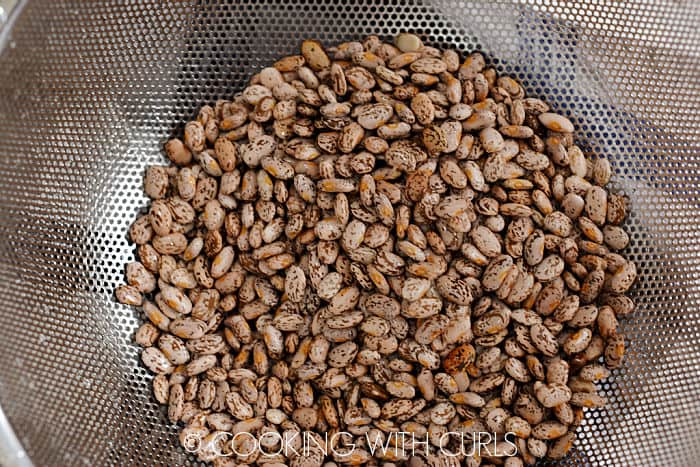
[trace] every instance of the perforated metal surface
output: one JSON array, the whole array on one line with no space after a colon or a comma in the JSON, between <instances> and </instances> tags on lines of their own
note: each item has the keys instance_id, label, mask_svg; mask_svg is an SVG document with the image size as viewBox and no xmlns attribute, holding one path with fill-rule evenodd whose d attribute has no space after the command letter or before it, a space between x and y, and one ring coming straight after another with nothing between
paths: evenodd
<instances>
[{"instance_id":1,"label":"perforated metal surface","mask_svg":"<svg viewBox=\"0 0 700 467\"><path fill-rule=\"evenodd\" d=\"M150 395L150 375L139 365L132 337L140 319L131 308L114 303L112 291L123 279L122 266L134 256L125 231L147 201L141 191L144 166L162 161L161 146L201 105L234 94L257 68L295 49L302 38L313 37L331 43L372 34L390 36L407 29L418 33L433 45L457 47L461 52L481 49L498 69L521 78L529 93L545 99L576 122L578 140L589 153L608 155L616 170L615 187L629 195L633 209L628 225L632 240L628 253L642 272L635 291L639 310L622 326L632 341L626 363L602 388L611 401L607 409L589 412L569 465L700 465L700 270L700 112L700 5L692 2L559 2L543 0L495 3L438 1L402 6L400 2L296 0L284 3L245 0L226 5L170 3L151 1L28 1L0 53L0 402L35 465L190 465L192 461L177 445L175 431Z\"/></svg>"}]
</instances>

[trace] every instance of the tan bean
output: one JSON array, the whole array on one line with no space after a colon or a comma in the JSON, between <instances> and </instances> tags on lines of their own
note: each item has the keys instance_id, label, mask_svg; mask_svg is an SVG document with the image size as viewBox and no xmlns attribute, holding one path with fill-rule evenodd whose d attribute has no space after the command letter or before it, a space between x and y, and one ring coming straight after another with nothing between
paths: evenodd
<instances>
[{"instance_id":1,"label":"tan bean","mask_svg":"<svg viewBox=\"0 0 700 467\"><path fill-rule=\"evenodd\" d=\"M539 122L550 130L558 132L570 133L574 131L574 126L567 118L555 113L548 112L544 112L538 115Z\"/></svg>"},{"instance_id":2,"label":"tan bean","mask_svg":"<svg viewBox=\"0 0 700 467\"><path fill-rule=\"evenodd\" d=\"M530 329L530 334L533 344L544 354L551 357L556 355L559 346L555 338L545 326L541 324L535 324Z\"/></svg>"},{"instance_id":3,"label":"tan bean","mask_svg":"<svg viewBox=\"0 0 700 467\"><path fill-rule=\"evenodd\" d=\"M149 347L144 349L141 355L141 358L145 366L152 372L160 375L164 375L172 373L174 367L161 351L155 347Z\"/></svg>"},{"instance_id":4,"label":"tan bean","mask_svg":"<svg viewBox=\"0 0 700 467\"><path fill-rule=\"evenodd\" d=\"M605 191L613 171L607 159L588 160L573 138L574 124L537 98L526 97L523 84L487 65L482 54L474 53L460 63L458 52L424 45L419 37L405 32L392 46L375 36L325 49L318 41L304 40L300 52L261 69L239 95L206 107L163 147L173 167L148 167L143 186L152 201L148 212L129 228L140 260L126 266L126 284L114 291L118 302L142 306L148 322L135 333L146 367L158 374L153 383L157 401L168 404L169 420L186 424L185 432L212 441L218 432L334 433L345 427L353 438L403 430L427 436L434 447L448 446L443 436L451 431L514 431L519 456L493 462L515 467L547 456L559 460L570 448L584 408L604 405L594 385L622 363L626 344L618 329L618 318L634 311L634 302L625 295L636 279L637 267L620 253L632 240L621 226L627 209L625 197ZM378 457L363 448L352 453L350 464L395 463L409 461L394 449ZM298 459L275 455L267 463L278 465L324 462L316 451ZM197 453L200 461L215 461L215 451L210 446ZM264 436L261 446L274 450L278 445ZM257 457L239 456L236 461L255 464Z\"/></svg>"},{"instance_id":5,"label":"tan bean","mask_svg":"<svg viewBox=\"0 0 700 467\"><path fill-rule=\"evenodd\" d=\"M609 290L615 293L625 293L632 285L635 282L637 275L636 265L632 262L628 261L615 272L610 279Z\"/></svg>"}]
</instances>

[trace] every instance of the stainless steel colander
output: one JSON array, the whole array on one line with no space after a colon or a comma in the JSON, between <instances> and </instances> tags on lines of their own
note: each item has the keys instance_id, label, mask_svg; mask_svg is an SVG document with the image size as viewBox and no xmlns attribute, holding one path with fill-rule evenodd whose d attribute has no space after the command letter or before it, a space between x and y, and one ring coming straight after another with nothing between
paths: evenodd
<instances>
[{"instance_id":1,"label":"stainless steel colander","mask_svg":"<svg viewBox=\"0 0 700 467\"><path fill-rule=\"evenodd\" d=\"M483 51L498 70L519 77L529 93L547 100L576 123L578 141L589 154L606 154L615 168L614 188L630 196L633 211L627 224L632 240L627 252L641 272L636 289L637 312L622 325L631 342L625 365L601 386L611 402L606 409L589 411L568 465L700 466L700 156L700 3L689 1L587 1L527 0L502 2L363 0L328 2L319 0L204 2L38 0L23 2L0 35L0 403L25 454L36 466L192 465L196 462L177 446L176 431L150 394L150 375L138 362L138 351L131 338L141 319L133 309L115 303L112 290L123 280L123 266L135 254L126 237L127 226L148 203L142 192L142 174L146 165L164 162L161 146L203 104L234 95L257 68L295 50L303 38L314 37L329 44L374 33L387 38L407 29L421 35L432 45ZM10 430L5 430L4 445L12 450Z\"/></svg>"}]
</instances>

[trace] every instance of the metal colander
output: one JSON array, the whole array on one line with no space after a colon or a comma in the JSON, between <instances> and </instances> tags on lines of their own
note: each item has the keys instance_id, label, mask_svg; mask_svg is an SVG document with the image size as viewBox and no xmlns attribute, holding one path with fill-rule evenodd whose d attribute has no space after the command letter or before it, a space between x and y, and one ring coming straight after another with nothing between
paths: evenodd
<instances>
[{"instance_id":1,"label":"metal colander","mask_svg":"<svg viewBox=\"0 0 700 467\"><path fill-rule=\"evenodd\" d=\"M46 0L22 2L0 37L0 403L28 458L37 466L192 465L196 462L177 445L176 430L151 396L151 375L138 363L138 350L131 339L141 320L135 309L115 303L112 290L123 281L123 265L135 256L125 232L147 202L141 186L145 166L164 162L162 147L203 104L234 95L258 68L296 50L302 38L313 37L330 44L375 33L386 38L408 29L419 34L433 46L482 51L499 71L519 77L529 94L543 98L575 122L578 141L587 153L607 155L615 168L614 188L629 196L632 207L627 226L632 240L627 252L641 272L635 291L637 310L622 326L631 343L626 362L601 388L610 401L606 409L589 411L567 465L700 466L700 229L700 4L689 1L583 1L529 0L504 2L363 0L327 2L321 0L200 2Z\"/></svg>"}]
</instances>

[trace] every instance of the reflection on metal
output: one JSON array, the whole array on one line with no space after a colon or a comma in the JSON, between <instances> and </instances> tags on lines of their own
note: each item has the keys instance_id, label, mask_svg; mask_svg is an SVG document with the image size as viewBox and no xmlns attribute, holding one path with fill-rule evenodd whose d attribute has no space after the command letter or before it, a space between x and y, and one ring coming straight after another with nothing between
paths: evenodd
<instances>
[{"instance_id":1,"label":"reflection on metal","mask_svg":"<svg viewBox=\"0 0 700 467\"><path fill-rule=\"evenodd\" d=\"M3 411L0 408L0 466L7 467L32 467L33 465L31 461L27 456L21 444L18 440Z\"/></svg>"},{"instance_id":2,"label":"reflection on metal","mask_svg":"<svg viewBox=\"0 0 700 467\"><path fill-rule=\"evenodd\" d=\"M135 310L114 303L113 288L123 282L123 265L134 256L126 237L127 227L147 202L142 192L143 172L147 164L164 163L161 145L205 104L232 97L260 67L298 49L300 41L311 36L329 44L377 33L386 39L406 29L420 34L427 44L456 47L462 54L480 48L497 70L519 77L530 95L541 97L572 119L583 150L590 155L606 154L616 171L613 186L630 197L630 256L641 269L636 290L637 311L622 323L630 344L626 365L600 386L610 403L605 410L589 410L568 466L696 465L700 455L700 231L697 227L700 209L700 8L693 1L557 0L418 0L406 3L393 0L247 0L208 2L29 0L0 34L0 403L35 466L195 465L178 445L177 431L151 396L151 375L140 365L133 335L141 319Z\"/></svg>"},{"instance_id":3,"label":"reflection on metal","mask_svg":"<svg viewBox=\"0 0 700 467\"><path fill-rule=\"evenodd\" d=\"M16 6L17 0L0 0L0 28L2 28L4 24L8 19L14 7Z\"/></svg>"}]
</instances>

